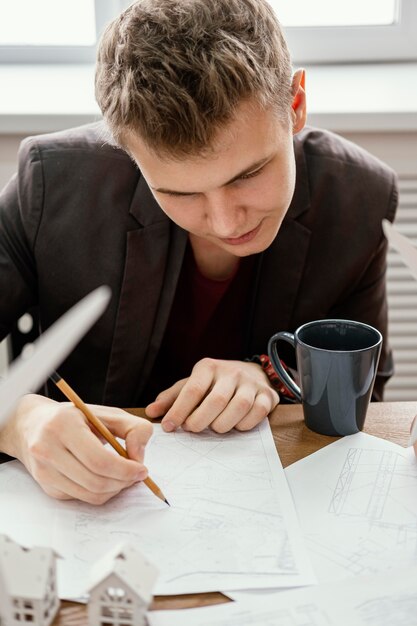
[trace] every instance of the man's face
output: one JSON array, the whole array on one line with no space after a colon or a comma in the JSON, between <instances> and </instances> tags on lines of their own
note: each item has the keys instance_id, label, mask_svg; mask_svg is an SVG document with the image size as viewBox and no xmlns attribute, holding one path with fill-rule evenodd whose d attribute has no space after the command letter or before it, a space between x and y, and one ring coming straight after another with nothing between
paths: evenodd
<instances>
[{"instance_id":1,"label":"man's face","mask_svg":"<svg viewBox=\"0 0 417 626\"><path fill-rule=\"evenodd\" d=\"M175 161L159 157L149 150L137 136L129 136L126 147L138 165L160 207L172 221L190 233L192 238L213 251L217 248L238 257L242 257L263 251L271 244L277 233L291 201L295 184L295 163L293 149L293 130L290 123L284 125L271 110L265 111L252 103L242 103L234 121L218 132L213 153L207 156L187 158Z\"/></svg>"}]
</instances>

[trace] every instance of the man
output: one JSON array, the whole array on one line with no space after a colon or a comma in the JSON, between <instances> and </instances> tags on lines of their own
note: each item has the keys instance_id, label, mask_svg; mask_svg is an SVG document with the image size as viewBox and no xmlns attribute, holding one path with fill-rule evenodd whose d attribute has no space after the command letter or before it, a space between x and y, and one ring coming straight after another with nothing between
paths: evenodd
<instances>
[{"instance_id":1,"label":"man","mask_svg":"<svg viewBox=\"0 0 417 626\"><path fill-rule=\"evenodd\" d=\"M29 305L39 305L41 328L46 328L75 301L99 284L107 283L114 293L109 309L59 371L85 400L109 406L147 406L148 417L164 416L162 423L167 432L180 427L197 432L209 427L218 432L251 429L276 407L280 396L260 364L244 360L265 353L268 339L276 330L291 330L312 319L334 317L357 319L376 326L386 337L387 311L385 288L386 244L381 227L382 218L394 219L397 196L394 173L367 153L329 133L305 128L306 108L303 70L292 72L287 46L273 12L265 0L139 0L109 26L100 44L96 77L96 95L106 123L27 140L20 150L19 172L2 193L0 249L1 284L0 327L2 337ZM130 459L117 458L102 447L77 410L39 395L25 396L9 426L0 435L0 450L20 458L45 491L53 496L101 503L146 475L142 457L151 426L116 409L93 407L114 433L125 439ZM389 349L385 341L375 391L377 400L392 369ZM287 353L288 364L294 366L293 355Z\"/></svg>"}]
</instances>

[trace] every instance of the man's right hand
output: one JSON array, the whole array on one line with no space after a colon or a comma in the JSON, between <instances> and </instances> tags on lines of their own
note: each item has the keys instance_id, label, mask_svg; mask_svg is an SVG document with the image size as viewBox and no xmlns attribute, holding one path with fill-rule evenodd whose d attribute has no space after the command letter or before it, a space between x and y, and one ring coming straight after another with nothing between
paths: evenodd
<instances>
[{"instance_id":1,"label":"man's right hand","mask_svg":"<svg viewBox=\"0 0 417 626\"><path fill-rule=\"evenodd\" d=\"M145 479L148 473L143 463L145 447L152 433L152 425L146 420L132 415L118 408L89 405L94 414L104 423L115 436L124 439L129 459L123 458L108 446L104 447L103 442L93 431L83 413L70 403L60 403L38 395L30 394L21 399L13 416L0 433L0 451L20 460L47 494L61 500L76 499L95 505L103 504L124 489Z\"/></svg>"}]
</instances>

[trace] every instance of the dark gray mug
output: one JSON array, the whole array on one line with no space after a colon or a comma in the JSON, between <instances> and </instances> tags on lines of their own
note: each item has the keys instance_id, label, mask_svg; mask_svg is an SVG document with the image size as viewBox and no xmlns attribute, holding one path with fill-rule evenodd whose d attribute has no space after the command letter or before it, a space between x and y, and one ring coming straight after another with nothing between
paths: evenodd
<instances>
[{"instance_id":1,"label":"dark gray mug","mask_svg":"<svg viewBox=\"0 0 417 626\"><path fill-rule=\"evenodd\" d=\"M312 430L325 435L336 436L350 435L362 430L376 375L382 343L382 336L378 330L366 324L348 320L330 319L309 322L298 328L294 334L287 332L279 332L271 337L268 346L269 357L279 378L294 394L302 404L306 426ZM295 348L300 388L291 378L281 364L277 348L278 341L287 341Z\"/></svg>"}]
</instances>

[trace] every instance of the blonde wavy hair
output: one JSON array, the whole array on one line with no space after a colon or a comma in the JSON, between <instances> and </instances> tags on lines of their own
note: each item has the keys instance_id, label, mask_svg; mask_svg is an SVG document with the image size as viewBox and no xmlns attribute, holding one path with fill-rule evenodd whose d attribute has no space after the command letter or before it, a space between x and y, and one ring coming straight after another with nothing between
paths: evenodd
<instances>
[{"instance_id":1,"label":"blonde wavy hair","mask_svg":"<svg viewBox=\"0 0 417 626\"><path fill-rule=\"evenodd\" d=\"M238 106L242 101L253 100L263 107L274 107L280 119L286 122L290 119L292 67L289 52L279 23L267 0L137 0L109 25L100 40L97 61L95 82L96 98L105 119L116 141L123 146L125 136L133 132L154 152L177 158L205 153L212 145L217 131L232 120Z\"/></svg>"}]
</instances>

